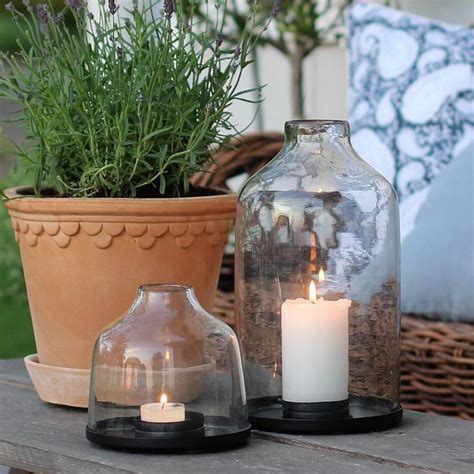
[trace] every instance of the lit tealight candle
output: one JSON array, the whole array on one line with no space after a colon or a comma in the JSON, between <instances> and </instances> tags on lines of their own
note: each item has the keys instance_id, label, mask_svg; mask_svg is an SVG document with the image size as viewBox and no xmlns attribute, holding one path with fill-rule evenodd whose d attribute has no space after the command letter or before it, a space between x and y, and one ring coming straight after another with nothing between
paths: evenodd
<instances>
[{"instance_id":1,"label":"lit tealight candle","mask_svg":"<svg viewBox=\"0 0 474 474\"><path fill-rule=\"evenodd\" d=\"M148 403L140 406L140 410L141 420L146 422L159 423L171 423L185 421L185 405L181 403L168 402L166 394L163 394L160 399L160 403Z\"/></svg>"},{"instance_id":2,"label":"lit tealight candle","mask_svg":"<svg viewBox=\"0 0 474 474\"><path fill-rule=\"evenodd\" d=\"M310 282L310 300L300 298L293 300L286 300L281 307L282 327L282 397L285 402L327 402L347 399L348 395L348 311L352 300L342 299L335 301L327 301L322 298L316 298L316 288L314 282ZM324 281L324 273L321 269L319 276L320 281Z\"/></svg>"}]
</instances>

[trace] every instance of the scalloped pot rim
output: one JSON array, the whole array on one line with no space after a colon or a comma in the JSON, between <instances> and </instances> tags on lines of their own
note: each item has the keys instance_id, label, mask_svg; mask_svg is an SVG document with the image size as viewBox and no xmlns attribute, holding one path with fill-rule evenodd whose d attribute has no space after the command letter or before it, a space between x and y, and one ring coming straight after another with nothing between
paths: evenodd
<instances>
[{"instance_id":1,"label":"scalloped pot rim","mask_svg":"<svg viewBox=\"0 0 474 474\"><path fill-rule=\"evenodd\" d=\"M9 210L23 212L30 214L75 215L97 215L104 216L108 215L139 216L160 215L164 216L187 217L195 216L199 220L207 214L214 215L228 214L235 215L237 200L237 193L209 196L177 198L64 198L38 197L20 194L21 190L32 189L27 186L19 186L6 189L4 193L7 198L4 204Z\"/></svg>"}]
</instances>

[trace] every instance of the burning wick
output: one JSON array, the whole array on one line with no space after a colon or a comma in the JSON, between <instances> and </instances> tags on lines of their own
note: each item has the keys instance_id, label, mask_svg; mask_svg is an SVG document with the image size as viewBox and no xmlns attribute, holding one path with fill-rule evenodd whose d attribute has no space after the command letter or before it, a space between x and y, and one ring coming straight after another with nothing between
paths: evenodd
<instances>
[{"instance_id":1,"label":"burning wick","mask_svg":"<svg viewBox=\"0 0 474 474\"><path fill-rule=\"evenodd\" d=\"M319 282L323 282L325 279L325 273L322 267L321 267L318 274L318 278Z\"/></svg>"},{"instance_id":2,"label":"burning wick","mask_svg":"<svg viewBox=\"0 0 474 474\"><path fill-rule=\"evenodd\" d=\"M311 303L315 304L317 299L316 286L314 282L315 281L311 281L309 291L309 299Z\"/></svg>"},{"instance_id":3,"label":"burning wick","mask_svg":"<svg viewBox=\"0 0 474 474\"><path fill-rule=\"evenodd\" d=\"M161 409L164 410L164 408L167 402L167 398L166 394L162 394L160 400L161 405Z\"/></svg>"},{"instance_id":4,"label":"burning wick","mask_svg":"<svg viewBox=\"0 0 474 474\"><path fill-rule=\"evenodd\" d=\"M312 304L316 303L317 299L317 294L316 285L313 279L310 283L309 294L309 299ZM321 267L318 274L318 279L319 283L322 283L325 279L325 274L323 268Z\"/></svg>"}]
</instances>

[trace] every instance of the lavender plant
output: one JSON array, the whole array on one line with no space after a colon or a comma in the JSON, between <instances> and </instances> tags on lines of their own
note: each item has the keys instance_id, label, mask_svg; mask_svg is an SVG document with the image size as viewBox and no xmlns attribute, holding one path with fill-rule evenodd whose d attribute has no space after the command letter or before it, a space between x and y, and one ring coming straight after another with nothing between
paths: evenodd
<instances>
[{"instance_id":1,"label":"lavender plant","mask_svg":"<svg viewBox=\"0 0 474 474\"><path fill-rule=\"evenodd\" d=\"M97 19L87 8L84 0L66 0L67 5L63 11L54 14L50 3L42 3L33 8L27 0L23 0L27 11L21 14L10 1L5 7L17 19L25 15L26 35L32 47L21 47L18 53L1 55L3 71L0 77L0 96L16 102L21 106L20 120L24 121L35 141L34 147L17 146L18 153L35 171L35 192L40 195L46 187L53 188L55 195L69 197L124 197L159 196L170 197L191 195L190 176L201 169L210 158L212 146L223 145L239 132L235 127L229 107L236 100L251 100L238 87L242 71L249 63L248 55L256 40L252 15L233 49L223 47L219 34L225 21L224 13L214 18L213 35L199 25L202 21L184 9L181 1L165 0L158 16L156 2L140 6L135 1L132 10L123 11L115 0L101 0ZM72 12L74 29L65 28L63 17ZM215 0L216 9L225 12L226 0Z\"/></svg>"}]
</instances>

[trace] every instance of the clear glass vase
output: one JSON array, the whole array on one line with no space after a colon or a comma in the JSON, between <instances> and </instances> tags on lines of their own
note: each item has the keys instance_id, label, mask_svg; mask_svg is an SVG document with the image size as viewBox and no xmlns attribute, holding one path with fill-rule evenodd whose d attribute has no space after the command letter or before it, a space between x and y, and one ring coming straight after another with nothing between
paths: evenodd
<instances>
[{"instance_id":1,"label":"clear glass vase","mask_svg":"<svg viewBox=\"0 0 474 474\"><path fill-rule=\"evenodd\" d=\"M136 449L194 449L222 447L245 441L249 435L246 399L239 345L235 334L230 327L205 311L198 301L192 288L180 285L144 285L139 290L136 300L126 314L103 331L95 345L92 365L87 436L92 441L112 447Z\"/></svg>"},{"instance_id":2,"label":"clear glass vase","mask_svg":"<svg viewBox=\"0 0 474 474\"><path fill-rule=\"evenodd\" d=\"M249 404L255 408L286 397L288 402L339 402L346 397L379 400L389 410L399 408L399 246L399 219L397 198L390 183L357 155L350 143L349 124L344 121L290 121L285 124L285 143L279 154L265 167L249 179L242 189L239 199L236 238L236 322L245 361L244 367ZM320 298L332 302L341 301L342 306L334 311L341 314L339 324L335 317L324 320L334 310L326 304L319 319L311 316L304 320L304 308L286 306L287 318L282 318L282 303L301 298L310 303L310 285Z\"/></svg>"}]
</instances>

